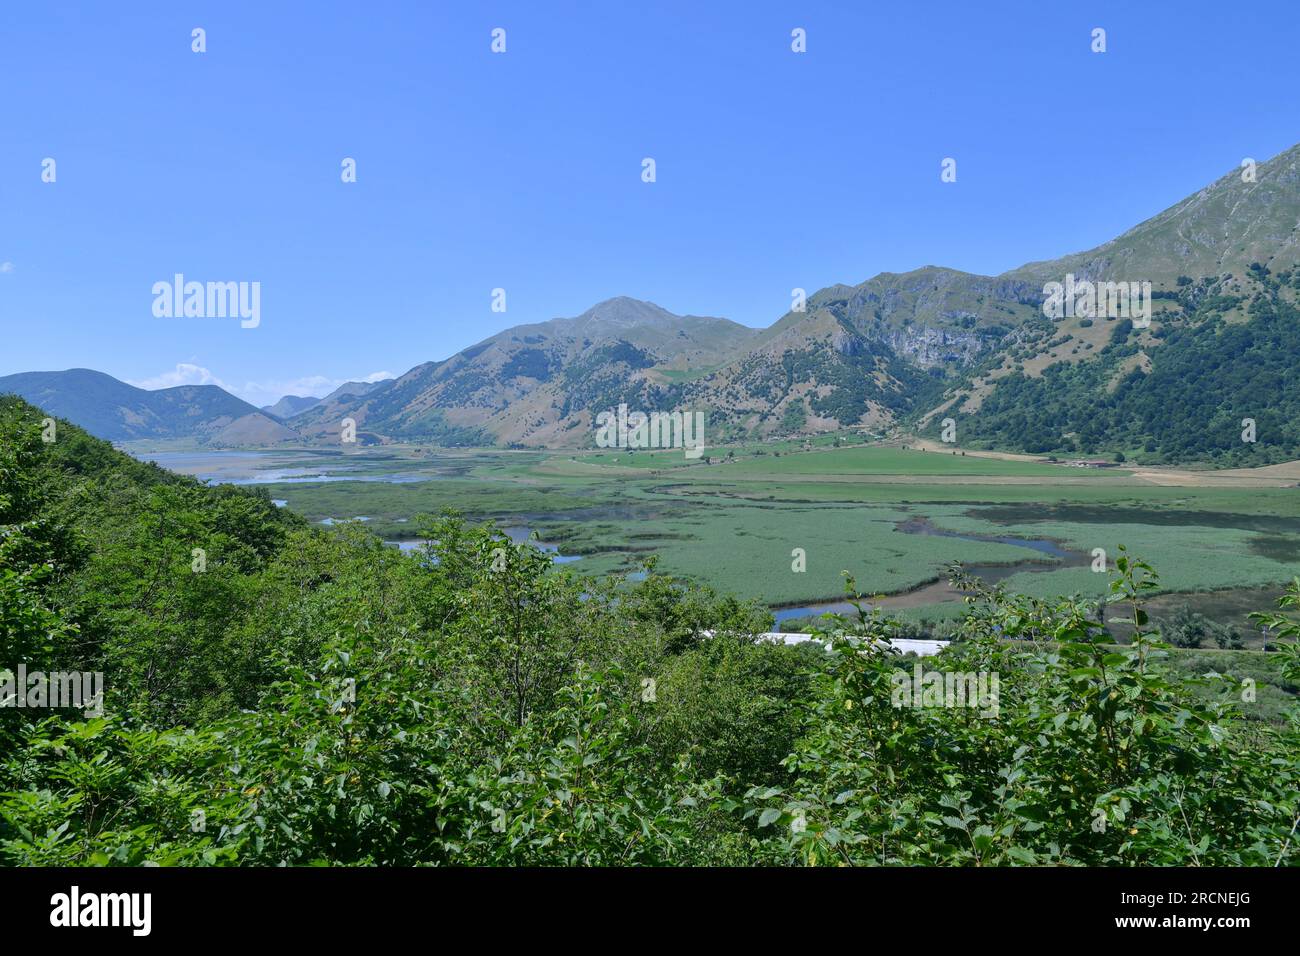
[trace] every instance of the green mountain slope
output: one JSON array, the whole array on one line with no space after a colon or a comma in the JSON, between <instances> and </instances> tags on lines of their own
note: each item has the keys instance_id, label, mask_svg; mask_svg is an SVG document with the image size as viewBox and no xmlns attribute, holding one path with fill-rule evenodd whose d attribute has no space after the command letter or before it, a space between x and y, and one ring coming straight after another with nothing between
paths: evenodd
<instances>
[{"instance_id":1,"label":"green mountain slope","mask_svg":"<svg viewBox=\"0 0 1300 956\"><path fill-rule=\"evenodd\" d=\"M1087 454L1120 449L1149 462L1211 461L1224 466L1262 465L1296 458L1300 450L1300 379L1294 374L1300 355L1300 312L1291 296L1300 291L1300 270L1260 275L1258 291L1245 306L1248 321L1229 321L1224 313L1237 307L1236 297L1208 296L1185 320L1142 334L1125 318L1109 326L1110 342L1087 362L1054 364L1035 377L1018 372L1002 379L974 413L952 412L960 443L1041 453ZM926 433L938 436L938 416L927 424Z\"/></svg>"},{"instance_id":2,"label":"green mountain slope","mask_svg":"<svg viewBox=\"0 0 1300 956\"><path fill-rule=\"evenodd\" d=\"M32 372L0 377L0 394L12 393L74 423L98 438L113 441L144 439L194 438L230 444L241 444L249 434L258 436L260 440L279 441L294 437L291 432L253 406L212 385L182 386L151 391L131 386L101 372L85 369L73 369L59 372Z\"/></svg>"},{"instance_id":3,"label":"green mountain slope","mask_svg":"<svg viewBox=\"0 0 1300 956\"><path fill-rule=\"evenodd\" d=\"M1149 280L1158 288L1173 289L1179 276L1196 277L1244 274L1255 261L1278 271L1300 264L1300 144L1255 167L1253 181L1245 181L1243 169L1234 169L1200 191L1097 248L1050 261L1030 263L1005 275L1009 278L1041 283L1061 279L1067 271L1081 277L1121 280Z\"/></svg>"},{"instance_id":4,"label":"green mountain slope","mask_svg":"<svg viewBox=\"0 0 1300 956\"><path fill-rule=\"evenodd\" d=\"M1292 425L1297 407L1290 371L1300 364L1300 339L1287 333L1300 293L1300 145L1258 165L1252 183L1235 170L1185 200L1096 249L1015 269L1001 278L1039 286L1072 276L1093 280L1151 282L1155 300L1150 328L1138 329L1121 317L1032 318L997 350L952 379L941 402L913 421L928 435L936 435L944 416L958 420L959 441L1031 452L1093 453L1105 449L1137 450L1145 460L1176 462L1192 460L1261 464L1300 456L1300 438ZM1256 420L1257 442L1240 440L1245 418Z\"/></svg>"}]
</instances>

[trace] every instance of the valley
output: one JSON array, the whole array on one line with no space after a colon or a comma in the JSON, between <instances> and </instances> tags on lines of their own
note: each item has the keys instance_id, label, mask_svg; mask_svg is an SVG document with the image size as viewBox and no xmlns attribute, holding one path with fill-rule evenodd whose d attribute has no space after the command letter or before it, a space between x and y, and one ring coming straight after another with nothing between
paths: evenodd
<instances>
[{"instance_id":1,"label":"valley","mask_svg":"<svg viewBox=\"0 0 1300 956\"><path fill-rule=\"evenodd\" d=\"M981 927L1034 884L1043 938L1134 928L1286 927L1277 874L1300 866L1300 143L1293 119L1295 4L992 4L652 4L219 4L15 4L0 34L7 84L0 270L0 876L13 868L13 929L83 927L182 941L208 925L306 938L430 926L428 902L497 868L603 884L629 866L780 878L799 893L802 867L866 893L910 881L894 921L956 910ZM1104 135L1040 136L1070 112L1108 117ZM575 911L571 892L538 910L559 920ZM159 870L244 867L239 878ZM578 889L584 916L603 901Z\"/></svg>"},{"instance_id":2,"label":"valley","mask_svg":"<svg viewBox=\"0 0 1300 956\"><path fill-rule=\"evenodd\" d=\"M1105 576L1093 572L1094 549L1104 549L1111 567L1121 545L1155 565L1162 585L1151 606L1156 617L1185 605L1220 623L1236 625L1250 648L1263 640L1244 615L1270 603L1300 570L1300 464L1228 471L1112 468L1092 470L1010 454L940 451L837 432L814 440L737 444L692 461L678 451L609 450L578 453L530 450L432 448L413 444L350 449L276 448L215 452L126 446L132 454L205 481L253 486L313 523L336 527L350 521L388 542L418 547L423 517L454 509L475 522L492 521L519 542L532 530L574 575L636 575L652 557L658 571L770 606L778 627L797 631L824 610L844 610L844 572L851 573L870 604L927 628L959 615L963 597L948 584L946 567L957 560L984 580L1035 597L1071 594L1097 599L1105 593Z\"/></svg>"}]
</instances>

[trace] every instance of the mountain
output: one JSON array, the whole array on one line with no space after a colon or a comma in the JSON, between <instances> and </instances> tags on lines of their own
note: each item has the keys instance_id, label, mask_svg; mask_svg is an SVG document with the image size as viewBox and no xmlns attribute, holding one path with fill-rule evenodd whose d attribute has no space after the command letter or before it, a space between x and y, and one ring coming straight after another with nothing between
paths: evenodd
<instances>
[{"instance_id":1,"label":"mountain","mask_svg":"<svg viewBox=\"0 0 1300 956\"><path fill-rule=\"evenodd\" d=\"M1300 143L1256 167L1250 181L1240 167L1229 172L1210 185L1101 246L1052 261L1030 263L1006 275L1039 283L1060 279L1066 271L1090 279L1145 279L1164 289L1175 288L1178 277L1243 276L1256 261L1276 271L1296 266L1300 258Z\"/></svg>"},{"instance_id":2,"label":"mountain","mask_svg":"<svg viewBox=\"0 0 1300 956\"><path fill-rule=\"evenodd\" d=\"M103 373L83 368L57 372L32 372L0 377L0 394L13 393L59 417L65 418L99 438L112 441L147 439L193 438L218 444L243 444L246 435L262 443L289 440L298 436L253 406L212 385L184 386L149 391L129 385Z\"/></svg>"},{"instance_id":3,"label":"mountain","mask_svg":"<svg viewBox=\"0 0 1300 956\"><path fill-rule=\"evenodd\" d=\"M332 438L346 417L373 437L420 438L447 443L514 443L532 446L580 446L592 443L594 414L623 402L642 410L705 410L714 441L801 435L852 426L879 432L901 428L936 436L944 418L958 419L962 440L1027 451L1094 451L1110 440L1159 456L1247 454L1228 445L1229 429L1216 424L1214 448L1179 439L1149 416L1156 403L1139 401L1108 426L1100 409L1124 382L1124 397L1149 373L1157 383L1173 367L1183 376L1211 373L1215 340L1180 335L1200 325L1253 323L1251 309L1268 300L1284 311L1294 300L1300 236L1300 152L1299 145L1256 167L1253 178L1236 170L1101 247L1049 261L1032 262L998 276L981 276L935 266L822 289L766 330L753 330L722 319L674 315L654 304L621 297L600 303L579 316L507 329L441 362L425 363L362 396L342 395L325 399L293 420L308 437ZM1068 274L1087 281L1150 282L1153 322L1145 330L1118 316L1048 318L1044 313L1045 284L1064 281ZM1267 408L1290 400L1260 396L1273 361L1233 371L1231 386ZM1081 427L1043 425L1041 410L1051 404L1060 422L1076 422L1059 407L1065 393L1072 408L1091 410ZM1299 355L1276 327L1261 339L1294 364ZM1270 432L1277 444L1271 455L1291 441L1285 428ZM1234 340L1233 349L1248 351L1263 344ZM1226 381L1201 394L1226 394ZM1044 382L1063 392L1049 400Z\"/></svg>"},{"instance_id":4,"label":"mountain","mask_svg":"<svg viewBox=\"0 0 1300 956\"><path fill-rule=\"evenodd\" d=\"M285 396L273 405L264 406L261 410L272 417L283 422L323 402L334 402L363 396L391 380L385 379L374 382L347 382L332 391L323 398L292 396Z\"/></svg>"},{"instance_id":5,"label":"mountain","mask_svg":"<svg viewBox=\"0 0 1300 956\"><path fill-rule=\"evenodd\" d=\"M905 274L884 273L856 286L835 285L810 296L803 311L788 313L756 338L735 358L690 384L685 400L710 410L710 421L750 438L801 434L852 426L883 428L926 409L951 372L970 366L994 350L1040 311L1041 295L1028 282L978 276L929 265Z\"/></svg>"},{"instance_id":6,"label":"mountain","mask_svg":"<svg viewBox=\"0 0 1300 956\"><path fill-rule=\"evenodd\" d=\"M385 379L375 382L346 382L318 401L327 402L350 396L361 397L391 381L393 379Z\"/></svg>"},{"instance_id":7,"label":"mountain","mask_svg":"<svg viewBox=\"0 0 1300 956\"><path fill-rule=\"evenodd\" d=\"M1253 178L1236 169L1179 203L1095 249L1021 267L998 278L1039 290L1070 275L1092 281L1150 281L1154 298L1150 328L1140 329L1121 316L1032 317L990 353L959 371L938 404L916 422L925 434L936 434L941 416L953 416L959 434L985 445L1035 452L1095 452L1104 448L1137 451L1153 461L1214 460L1224 464L1259 464L1296 456L1300 430L1291 424L1300 408L1300 384L1290 372L1300 361L1300 342L1290 332L1300 288L1300 145L1256 167ZM1256 443L1241 441L1242 422L1249 417L1260 426Z\"/></svg>"},{"instance_id":8,"label":"mountain","mask_svg":"<svg viewBox=\"0 0 1300 956\"><path fill-rule=\"evenodd\" d=\"M1072 455L1120 454L1149 463L1200 461L1226 467L1267 465L1300 457L1300 381L1294 373L1300 361L1300 269L1260 274L1247 301L1245 318L1232 316L1244 301L1233 295L1211 294L1198 299L1195 290L1207 287L1203 280L1187 284L1187 291L1151 330L1137 331L1127 318L1107 326L1108 341L1082 361L1051 363L1035 374L1019 369L999 379L978 401L953 401L947 410L962 444ZM925 434L936 436L938 423L932 420L922 427Z\"/></svg>"},{"instance_id":9,"label":"mountain","mask_svg":"<svg viewBox=\"0 0 1300 956\"><path fill-rule=\"evenodd\" d=\"M538 445L580 444L595 411L623 402L646 408L671 408L682 398L682 382L726 361L760 332L722 318L676 315L654 304L620 296L600 303L577 316L515 327L497 334L445 360L423 364L361 396L329 398L295 418L294 427L304 434L324 437L335 434L343 417L353 418L365 432L397 437L429 437L449 443L499 442Z\"/></svg>"},{"instance_id":10,"label":"mountain","mask_svg":"<svg viewBox=\"0 0 1300 956\"><path fill-rule=\"evenodd\" d=\"M832 286L811 296L803 313L789 313L759 336L745 353L694 383L685 401L710 409L710 423L750 437L803 433L847 426L881 429L900 424L937 437L943 417L955 416L963 440L1027 451L1094 452L1108 441L1172 460L1224 456L1232 462L1296 452L1298 436L1281 425L1270 429L1271 451L1262 437L1255 446L1241 448L1239 401L1222 403L1217 413L1189 400L1178 407L1200 409L1207 423L1213 416L1215 440L1175 436L1176 426L1150 417L1160 406L1153 400L1126 407L1108 427L1099 411L1123 380L1127 391L1154 370L1148 392L1175 367L1184 382L1219 374L1198 396L1248 395L1258 414L1289 406L1291 395L1267 391L1278 362L1296 364L1300 350L1277 326L1253 320L1285 313L1296 300L1300 220L1300 146L1257 166L1252 182L1239 169L1099 248L985 277L929 265L905 274L881 274L857 286ZM1121 317L1049 319L1043 312L1046 282L1065 282L1066 274L1092 281L1151 282L1154 305L1152 328L1138 331ZM1177 330L1216 323L1246 323L1249 331L1231 341L1177 335ZM1263 349L1269 358L1235 369L1213 358L1215 350L1245 353ZM1062 428L1041 425L1049 399ZM1068 416L1062 405L1084 412ZM1236 432L1226 424L1235 414Z\"/></svg>"},{"instance_id":11,"label":"mountain","mask_svg":"<svg viewBox=\"0 0 1300 956\"><path fill-rule=\"evenodd\" d=\"M314 397L303 397L290 395L283 397L272 405L263 406L261 411L274 418L281 420L287 419L309 408L318 403L321 399Z\"/></svg>"},{"instance_id":12,"label":"mountain","mask_svg":"<svg viewBox=\"0 0 1300 956\"><path fill-rule=\"evenodd\" d=\"M1123 450L1151 461L1209 460L1258 464L1300 454L1300 381L1291 371L1300 363L1300 341L1289 331L1300 323L1300 145L1249 170L1233 169L1203 189L1095 249L1025 265L993 277L933 266L820 290L765 330L752 329L722 318L674 314L652 303L619 296L577 315L506 329L442 361L419 364L398 378L376 383L348 383L320 400L286 398L269 409L292 430L212 386L145 393L103 376L85 388L62 383L58 396L97 434L143 437L197 433L213 441L336 440L343 419L353 419L365 441L421 440L447 444L502 444L536 447L591 446L595 415L623 403L638 411L705 411L712 445L733 439L795 436L849 427L937 436L946 418L955 420L959 443L1042 453ZM1064 283L1067 275L1088 282L1150 283L1151 322L1144 328L1122 315L1046 315L1047 283ZM42 375L98 375L83 371L0 378L31 401L59 410L39 386ZM1244 418L1260 426L1256 443L1240 441Z\"/></svg>"},{"instance_id":13,"label":"mountain","mask_svg":"<svg viewBox=\"0 0 1300 956\"><path fill-rule=\"evenodd\" d=\"M206 444L217 446L260 446L301 440L295 431L276 420L260 412L256 412L242 417L215 431L200 436Z\"/></svg>"}]
</instances>

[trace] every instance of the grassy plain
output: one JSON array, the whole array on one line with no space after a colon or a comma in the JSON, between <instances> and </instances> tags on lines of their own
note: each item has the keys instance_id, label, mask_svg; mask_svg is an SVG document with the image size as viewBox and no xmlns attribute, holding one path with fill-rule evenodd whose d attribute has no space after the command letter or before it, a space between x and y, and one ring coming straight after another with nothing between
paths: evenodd
<instances>
[{"instance_id":1,"label":"grassy plain","mask_svg":"<svg viewBox=\"0 0 1300 956\"><path fill-rule=\"evenodd\" d=\"M403 446L269 454L261 465L294 469L294 480L263 485L270 494L313 521L366 517L368 527L385 539L417 537L419 516L450 508L504 526L527 526L577 561L565 566L576 574L633 571L652 554L661 570L775 606L814 604L843 596L844 571L852 574L863 594L890 594L908 616L949 616L956 596L941 583L946 565L958 560L1015 590L1041 596L1076 593L1094 596L1105 591L1105 577L1090 570L1094 549L1103 549L1112 563L1120 544L1156 565L1164 592L1200 594L1198 608L1241 623L1240 593L1266 599L1300 571L1300 488L1286 478L1241 474L1239 480L1198 481L1196 472L1157 482L1123 468L1086 469L1048 462L860 444L843 447L828 438L810 445L788 442L706 450L707 457L691 461L681 452L570 452L426 449Z\"/></svg>"}]
</instances>

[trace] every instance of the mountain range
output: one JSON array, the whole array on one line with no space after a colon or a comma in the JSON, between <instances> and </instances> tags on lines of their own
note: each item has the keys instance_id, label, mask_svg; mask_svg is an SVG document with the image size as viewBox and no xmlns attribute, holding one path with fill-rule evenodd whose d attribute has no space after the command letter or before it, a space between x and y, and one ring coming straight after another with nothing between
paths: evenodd
<instances>
[{"instance_id":1,"label":"mountain range","mask_svg":"<svg viewBox=\"0 0 1300 956\"><path fill-rule=\"evenodd\" d=\"M285 421L319 404L340 400L347 397L358 397L363 396L391 380L385 379L374 382L346 382L322 398L307 396L286 395L272 405L263 406L261 411L280 421Z\"/></svg>"},{"instance_id":2,"label":"mountain range","mask_svg":"<svg viewBox=\"0 0 1300 956\"><path fill-rule=\"evenodd\" d=\"M801 435L852 427L878 432L899 428L935 435L942 419L954 418L963 441L1035 451L1092 451L1108 445L1185 458L1238 454L1237 413L1274 423L1258 444L1296 456L1300 437L1289 409L1300 411L1300 384L1284 372L1300 358L1300 343L1288 332L1300 292L1300 145L1248 171L1235 169L1195 194L1096 249L1023 266L992 278L935 266L822 289L766 329L752 329L723 318L674 314L652 303L623 297L603 301L577 316L508 328L442 361L426 362L384 383L349 383L324 398L289 396L260 410L213 386L187 386L148 392L87 369L0 377L0 392L11 391L110 440L192 437L212 445L336 441L343 418L352 418L368 440L579 448L593 444L595 414L622 403L640 410L705 410L711 431L709 443ZM1079 281L1150 283L1155 303L1149 328L1115 315L1049 317L1044 311L1045 285L1070 276ZM1203 377L1203 395L1215 395L1228 411L1208 409L1200 392L1188 397L1199 415L1219 418L1210 443L1173 436L1173 430L1203 427L1164 408L1147 393L1177 370L1179 381ZM1213 357L1226 348L1243 359L1228 366Z\"/></svg>"},{"instance_id":3,"label":"mountain range","mask_svg":"<svg viewBox=\"0 0 1300 956\"><path fill-rule=\"evenodd\" d=\"M73 369L59 372L30 372L0 377L0 393L15 393L50 413L73 422L97 437L117 441L195 438L214 445L265 444L297 439L296 433L248 403L213 385L188 385L148 391L120 381L104 373L87 369Z\"/></svg>"}]
</instances>

